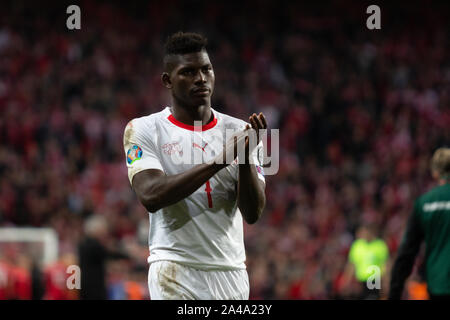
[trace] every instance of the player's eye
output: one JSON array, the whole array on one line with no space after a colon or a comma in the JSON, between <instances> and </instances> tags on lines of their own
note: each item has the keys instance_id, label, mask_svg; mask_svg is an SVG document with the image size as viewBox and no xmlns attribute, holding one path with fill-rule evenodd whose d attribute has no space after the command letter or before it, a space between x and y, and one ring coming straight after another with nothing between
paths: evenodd
<instances>
[{"instance_id":1,"label":"player's eye","mask_svg":"<svg viewBox=\"0 0 450 320\"><path fill-rule=\"evenodd\" d=\"M191 76L195 74L195 71L192 69L185 69L181 71L181 74L187 76Z\"/></svg>"},{"instance_id":2,"label":"player's eye","mask_svg":"<svg viewBox=\"0 0 450 320\"><path fill-rule=\"evenodd\" d=\"M202 70L204 73L207 73L212 71L212 67L210 66L205 66L207 67L203 67Z\"/></svg>"}]
</instances>

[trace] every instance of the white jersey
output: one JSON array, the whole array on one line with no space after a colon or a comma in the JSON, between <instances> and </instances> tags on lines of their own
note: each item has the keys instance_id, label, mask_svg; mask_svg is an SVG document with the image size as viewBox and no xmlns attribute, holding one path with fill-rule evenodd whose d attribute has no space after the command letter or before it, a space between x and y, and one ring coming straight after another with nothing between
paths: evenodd
<instances>
[{"instance_id":1,"label":"white jersey","mask_svg":"<svg viewBox=\"0 0 450 320\"><path fill-rule=\"evenodd\" d=\"M162 208L154 213L149 213L150 224L149 237L150 253L148 263L163 260L175 261L202 270L218 270L245 269L245 251L243 237L243 219L237 204L237 186L239 166L236 162L222 169L191 195L175 204ZM160 112L134 119L127 124L124 136L124 149L127 157L128 176L131 184L135 174L146 169L159 169L169 176L184 172L199 164L214 158L222 152L226 130L240 131L245 128L247 122L218 112L211 108L215 119L200 129L182 123L176 120L171 113L170 108L167 107ZM251 155L257 168L258 178L265 182L264 173L261 167L262 159L262 141ZM217 139L219 133L223 138Z\"/></svg>"}]
</instances>

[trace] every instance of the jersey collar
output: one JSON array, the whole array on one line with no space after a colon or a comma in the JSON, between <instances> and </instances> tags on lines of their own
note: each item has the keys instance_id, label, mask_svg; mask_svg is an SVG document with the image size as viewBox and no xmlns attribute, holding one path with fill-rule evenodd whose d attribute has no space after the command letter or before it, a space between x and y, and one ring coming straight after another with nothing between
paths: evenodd
<instances>
[{"instance_id":1,"label":"jersey collar","mask_svg":"<svg viewBox=\"0 0 450 320\"><path fill-rule=\"evenodd\" d=\"M170 112L170 109L168 108L169 113L170 113L168 117L167 118L170 122L179 127L187 130L194 131L195 131L195 127L193 125L189 125L181 122L176 119L175 118ZM213 120L206 124L201 126L201 131L205 131L210 129L217 125L217 119L214 113L214 111L211 107L211 111L213 115ZM197 126L197 130L200 131L198 127Z\"/></svg>"}]
</instances>

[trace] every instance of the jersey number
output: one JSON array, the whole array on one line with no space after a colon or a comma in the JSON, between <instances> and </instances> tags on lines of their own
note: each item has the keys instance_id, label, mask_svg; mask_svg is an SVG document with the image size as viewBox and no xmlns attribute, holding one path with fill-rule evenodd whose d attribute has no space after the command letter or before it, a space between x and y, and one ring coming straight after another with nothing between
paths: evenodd
<instances>
[{"instance_id":1,"label":"jersey number","mask_svg":"<svg viewBox=\"0 0 450 320\"><path fill-rule=\"evenodd\" d=\"M207 194L208 202L209 209L210 208L214 207L213 206L212 202L212 198L211 193L212 189L211 189L209 180L207 181L206 182L206 186L205 190Z\"/></svg>"}]
</instances>

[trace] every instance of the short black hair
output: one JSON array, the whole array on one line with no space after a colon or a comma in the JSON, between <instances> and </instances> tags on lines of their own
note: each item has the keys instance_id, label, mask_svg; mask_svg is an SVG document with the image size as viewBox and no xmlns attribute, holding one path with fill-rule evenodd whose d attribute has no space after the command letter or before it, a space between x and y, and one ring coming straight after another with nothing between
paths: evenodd
<instances>
[{"instance_id":1,"label":"short black hair","mask_svg":"<svg viewBox=\"0 0 450 320\"><path fill-rule=\"evenodd\" d=\"M206 49L207 43L208 42L206 38L200 34L191 32L182 32L180 31L169 36L165 44L165 49L164 56L171 55L183 54L194 53L199 52Z\"/></svg>"},{"instance_id":2,"label":"short black hair","mask_svg":"<svg viewBox=\"0 0 450 320\"><path fill-rule=\"evenodd\" d=\"M206 50L207 42L208 42L206 38L200 34L191 32L182 32L180 31L169 36L165 44L164 50L164 54L163 63L165 72L171 72L177 63L173 56L200 52Z\"/></svg>"}]
</instances>

